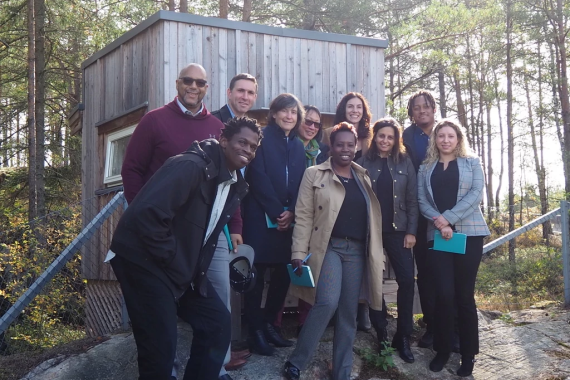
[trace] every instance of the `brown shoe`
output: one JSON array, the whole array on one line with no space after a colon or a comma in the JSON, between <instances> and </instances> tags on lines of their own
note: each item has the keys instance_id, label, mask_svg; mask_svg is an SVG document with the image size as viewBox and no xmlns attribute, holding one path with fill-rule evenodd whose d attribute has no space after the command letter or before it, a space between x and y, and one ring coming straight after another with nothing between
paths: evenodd
<instances>
[{"instance_id":1,"label":"brown shoe","mask_svg":"<svg viewBox=\"0 0 570 380\"><path fill-rule=\"evenodd\" d=\"M244 366L247 362L245 359L234 359L232 358L225 366L226 371L233 371L238 369Z\"/></svg>"},{"instance_id":2,"label":"brown shoe","mask_svg":"<svg viewBox=\"0 0 570 380\"><path fill-rule=\"evenodd\" d=\"M236 351L232 351L231 354L231 360L242 359L244 360L248 358L252 355L250 351L247 349L243 349L245 350Z\"/></svg>"}]
</instances>

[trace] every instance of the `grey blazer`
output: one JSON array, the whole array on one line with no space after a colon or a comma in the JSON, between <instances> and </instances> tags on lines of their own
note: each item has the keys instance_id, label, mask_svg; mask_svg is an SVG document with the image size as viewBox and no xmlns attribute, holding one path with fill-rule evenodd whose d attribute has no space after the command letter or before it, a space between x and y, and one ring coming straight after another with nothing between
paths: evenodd
<instances>
[{"instance_id":1,"label":"grey blazer","mask_svg":"<svg viewBox=\"0 0 570 380\"><path fill-rule=\"evenodd\" d=\"M471 236L488 236L490 232L485 221L480 208L480 203L482 199L485 185L482 168L478 157L457 157L457 163L459 174L459 182L457 198L457 204L450 210L446 210L442 215L450 224L455 226L456 231ZM440 214L434 201L431 183L431 177L437 162L429 164L422 164L419 169L418 176L418 197L420 212L428 221L428 226L427 237L429 241L434 239L434 232L436 229L433 222L433 217L439 216Z\"/></svg>"}]
</instances>

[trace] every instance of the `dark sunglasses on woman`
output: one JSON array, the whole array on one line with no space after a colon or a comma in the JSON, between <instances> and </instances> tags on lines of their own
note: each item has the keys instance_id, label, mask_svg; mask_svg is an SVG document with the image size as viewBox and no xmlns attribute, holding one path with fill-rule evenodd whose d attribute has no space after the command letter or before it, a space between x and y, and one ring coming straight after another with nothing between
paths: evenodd
<instances>
[{"instance_id":1,"label":"dark sunglasses on woman","mask_svg":"<svg viewBox=\"0 0 570 380\"><path fill-rule=\"evenodd\" d=\"M322 123L316 122L311 120L305 119L304 121L305 125L310 127L311 126L314 124L316 128L320 128L319 129L322 127Z\"/></svg>"}]
</instances>

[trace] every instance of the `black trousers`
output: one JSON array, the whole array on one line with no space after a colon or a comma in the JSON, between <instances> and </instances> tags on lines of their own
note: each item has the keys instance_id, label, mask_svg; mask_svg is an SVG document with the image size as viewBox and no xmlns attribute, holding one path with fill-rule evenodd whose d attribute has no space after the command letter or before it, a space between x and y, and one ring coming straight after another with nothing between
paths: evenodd
<instances>
[{"instance_id":1,"label":"black trousers","mask_svg":"<svg viewBox=\"0 0 570 380\"><path fill-rule=\"evenodd\" d=\"M244 315L248 325L250 334L262 329L265 323L274 324L281 309L285 301L290 282L290 278L287 269L286 264L255 264L257 275L257 279L254 288L249 292L244 294ZM264 287L265 283L264 278L267 270L271 270L270 278L270 282L267 294L264 313L262 310L261 305Z\"/></svg>"},{"instance_id":2,"label":"black trousers","mask_svg":"<svg viewBox=\"0 0 570 380\"><path fill-rule=\"evenodd\" d=\"M413 249L414 258L416 263L417 273L417 282L419 295L423 316L423 320L427 325L427 330L433 332L433 318L435 306L435 293L433 277L429 266L427 232L427 220L422 216L420 216L418 222L418 227L416 237L416 244Z\"/></svg>"},{"instance_id":3,"label":"black trousers","mask_svg":"<svg viewBox=\"0 0 570 380\"><path fill-rule=\"evenodd\" d=\"M190 355L183 380L208 380L217 379L231 339L231 323L230 314L223 302L219 298L212 285L208 284L208 296L204 298L190 288L176 301L171 291L164 282L147 270L119 256L115 256L110 262L120 283L131 322L138 353L139 380L170 380L176 350L177 336L177 317L192 325L193 337Z\"/></svg>"},{"instance_id":4,"label":"black trousers","mask_svg":"<svg viewBox=\"0 0 570 380\"><path fill-rule=\"evenodd\" d=\"M460 341L460 354L466 356L475 356L479 351L478 319L474 295L476 278L483 251L483 236L467 236L466 254L458 254L434 250L430 250L428 254L430 266L432 270L436 293L436 305L434 317L434 351L448 353L452 351L452 344L454 329L454 302L457 308L459 337Z\"/></svg>"},{"instance_id":5,"label":"black trousers","mask_svg":"<svg viewBox=\"0 0 570 380\"><path fill-rule=\"evenodd\" d=\"M383 244L396 275L396 280L398 285L397 298L397 308L398 312L397 327L397 333L403 335L410 336L413 330L413 308L414 286L415 282L413 257L411 249L404 248L404 232L383 233ZM388 326L386 305L383 298L383 307L381 312L370 308L370 316L371 322L376 330L385 328Z\"/></svg>"}]
</instances>

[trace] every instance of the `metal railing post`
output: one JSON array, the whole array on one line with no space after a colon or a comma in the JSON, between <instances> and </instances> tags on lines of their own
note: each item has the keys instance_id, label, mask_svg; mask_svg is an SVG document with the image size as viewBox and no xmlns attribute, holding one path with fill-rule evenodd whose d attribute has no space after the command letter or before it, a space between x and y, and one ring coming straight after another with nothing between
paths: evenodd
<instances>
[{"instance_id":1,"label":"metal railing post","mask_svg":"<svg viewBox=\"0 0 570 380\"><path fill-rule=\"evenodd\" d=\"M560 203L562 239L562 252L563 264L564 284L564 288L565 306L570 305L570 260L569 237L570 233L569 218L569 204L566 200L562 200Z\"/></svg>"}]
</instances>

